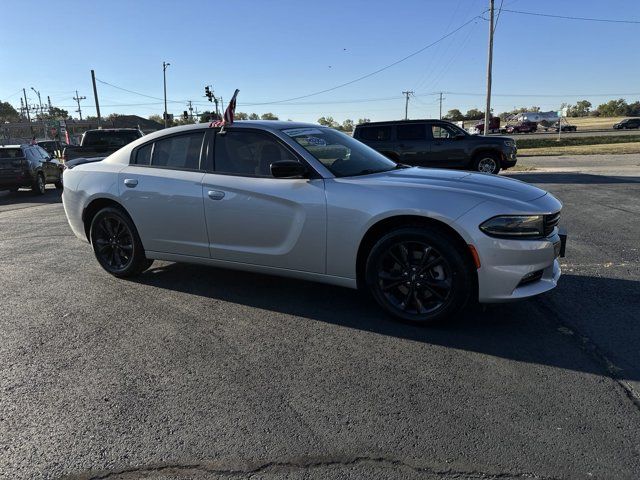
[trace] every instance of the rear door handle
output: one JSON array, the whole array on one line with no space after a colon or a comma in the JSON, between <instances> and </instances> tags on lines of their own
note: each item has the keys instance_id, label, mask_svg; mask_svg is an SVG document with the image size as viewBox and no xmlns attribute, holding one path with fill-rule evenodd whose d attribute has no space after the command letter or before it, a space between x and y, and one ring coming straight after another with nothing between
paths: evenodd
<instances>
[{"instance_id":1,"label":"rear door handle","mask_svg":"<svg viewBox=\"0 0 640 480\"><path fill-rule=\"evenodd\" d=\"M138 184L138 180L136 179L125 179L124 182L125 186L132 188L136 187Z\"/></svg>"},{"instance_id":2,"label":"rear door handle","mask_svg":"<svg viewBox=\"0 0 640 480\"><path fill-rule=\"evenodd\" d=\"M209 190L208 193L209 198L213 200L220 200L224 198L225 194L223 191L213 190Z\"/></svg>"}]
</instances>

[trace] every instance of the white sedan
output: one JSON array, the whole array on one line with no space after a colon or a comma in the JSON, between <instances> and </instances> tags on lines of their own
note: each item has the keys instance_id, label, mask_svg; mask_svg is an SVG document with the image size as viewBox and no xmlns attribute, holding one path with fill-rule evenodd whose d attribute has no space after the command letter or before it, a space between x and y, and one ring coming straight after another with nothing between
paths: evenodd
<instances>
[{"instance_id":1,"label":"white sedan","mask_svg":"<svg viewBox=\"0 0 640 480\"><path fill-rule=\"evenodd\" d=\"M554 288L561 274L557 257L564 248L557 226L562 203L547 192L522 182L499 176L461 171L413 168L397 164L354 139L335 130L311 124L271 121L235 122L223 132L204 124L172 128L148 135L120 149L102 161L65 170L63 200L69 224L78 237L91 243L98 261L106 271L120 278L140 274L156 259L179 262L188 262L279 275L367 290L385 311L404 321L427 323L449 318L460 312L470 301L499 302L528 298Z\"/></svg>"}]
</instances>

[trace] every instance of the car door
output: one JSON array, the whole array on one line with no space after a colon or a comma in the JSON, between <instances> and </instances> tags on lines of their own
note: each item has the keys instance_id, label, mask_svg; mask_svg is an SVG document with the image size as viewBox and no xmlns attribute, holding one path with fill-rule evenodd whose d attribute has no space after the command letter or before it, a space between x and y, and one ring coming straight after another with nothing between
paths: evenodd
<instances>
[{"instance_id":1,"label":"car door","mask_svg":"<svg viewBox=\"0 0 640 480\"><path fill-rule=\"evenodd\" d=\"M409 123L405 124L400 124L396 125L396 140L401 162L414 166L429 166L431 162L431 143L427 139L427 131L425 123Z\"/></svg>"},{"instance_id":2,"label":"car door","mask_svg":"<svg viewBox=\"0 0 640 480\"><path fill-rule=\"evenodd\" d=\"M205 137L205 129L161 138L138 147L132 152L131 163L120 172L118 176L120 199L132 218L140 236L145 250L156 252L209 258L208 240L204 217L204 211L202 195L202 179L205 173L199 168Z\"/></svg>"},{"instance_id":3,"label":"car door","mask_svg":"<svg viewBox=\"0 0 640 480\"><path fill-rule=\"evenodd\" d=\"M222 134L217 134L211 137L213 155L209 157L211 171L204 176L202 187L211 258L224 261L318 273L325 273L326 225L326 205L323 179L312 175L308 178L274 178L270 172L270 163L280 160L303 161L274 134L264 131L242 128L230 129Z\"/></svg>"},{"instance_id":4,"label":"car door","mask_svg":"<svg viewBox=\"0 0 640 480\"><path fill-rule=\"evenodd\" d=\"M469 141L468 136L458 131L452 126L445 123L432 123L427 133L431 136L430 164L434 166L452 168L464 166L469 161L467 150Z\"/></svg>"}]
</instances>

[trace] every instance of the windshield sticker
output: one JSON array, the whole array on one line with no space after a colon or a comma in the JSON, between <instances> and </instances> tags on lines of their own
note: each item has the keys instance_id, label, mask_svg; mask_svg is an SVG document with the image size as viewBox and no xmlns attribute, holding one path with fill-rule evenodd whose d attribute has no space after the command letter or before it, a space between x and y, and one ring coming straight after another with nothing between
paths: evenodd
<instances>
[{"instance_id":1,"label":"windshield sticker","mask_svg":"<svg viewBox=\"0 0 640 480\"><path fill-rule=\"evenodd\" d=\"M297 129L293 129L283 130L285 131L283 132L292 137L296 136L309 135L322 135L323 133L322 131L316 128L299 128Z\"/></svg>"},{"instance_id":2,"label":"windshield sticker","mask_svg":"<svg viewBox=\"0 0 640 480\"><path fill-rule=\"evenodd\" d=\"M308 136L307 135L306 140L310 145L319 146L326 146L327 144L326 140L322 138L312 136Z\"/></svg>"}]
</instances>

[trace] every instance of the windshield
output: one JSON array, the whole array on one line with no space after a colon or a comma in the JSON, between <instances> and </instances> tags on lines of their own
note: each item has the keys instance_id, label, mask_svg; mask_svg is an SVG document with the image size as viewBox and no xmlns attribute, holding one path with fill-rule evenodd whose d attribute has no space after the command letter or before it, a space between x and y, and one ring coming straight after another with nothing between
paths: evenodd
<instances>
[{"instance_id":1,"label":"windshield","mask_svg":"<svg viewBox=\"0 0 640 480\"><path fill-rule=\"evenodd\" d=\"M397 164L371 148L345 134L329 128L317 127L286 129L283 132L292 138L319 161L337 177L342 177L362 175L387 171L397 168Z\"/></svg>"}]
</instances>

